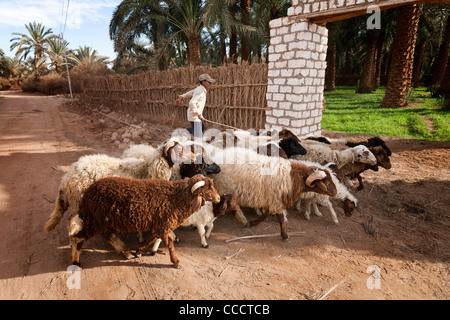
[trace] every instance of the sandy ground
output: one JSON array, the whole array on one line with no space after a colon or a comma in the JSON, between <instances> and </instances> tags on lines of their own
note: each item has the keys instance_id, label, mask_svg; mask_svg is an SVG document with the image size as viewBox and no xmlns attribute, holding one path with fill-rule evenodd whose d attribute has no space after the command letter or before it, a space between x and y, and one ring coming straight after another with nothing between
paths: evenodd
<instances>
[{"instance_id":1,"label":"sandy ground","mask_svg":"<svg viewBox=\"0 0 450 320\"><path fill-rule=\"evenodd\" d=\"M322 218L314 216L307 222L302 213L289 210L288 232L305 231L304 236L292 236L289 242L282 242L281 237L224 242L234 237L255 234L279 233L277 219L269 219L255 228L247 229L230 216L219 217L209 241L209 249L201 249L198 233L189 228L176 231L182 242L175 247L183 269L173 269L166 247L156 257L145 254L139 259L126 261L99 236L86 242L81 258L84 268L78 273L67 272L71 258L66 229L66 219L50 234L43 234L43 226L53 208L60 179L71 164L84 154L103 153L117 156L122 152L114 147L108 136L122 124L100 119L92 112L66 104L64 98L2 91L0 104L0 299L293 299L449 299L450 225L450 142L442 143L386 138L387 144L394 153L391 158L392 169L363 173L366 189L353 192L359 200L358 210L348 219L340 208L336 209L340 223L336 226L327 212ZM124 239L133 247L138 246L134 235L125 235ZM245 210L249 220L257 217L252 210ZM163 141L171 129L167 124L167 130L157 142ZM344 134L324 132L327 136L344 137ZM349 136L356 141L365 136Z\"/></svg>"}]
</instances>

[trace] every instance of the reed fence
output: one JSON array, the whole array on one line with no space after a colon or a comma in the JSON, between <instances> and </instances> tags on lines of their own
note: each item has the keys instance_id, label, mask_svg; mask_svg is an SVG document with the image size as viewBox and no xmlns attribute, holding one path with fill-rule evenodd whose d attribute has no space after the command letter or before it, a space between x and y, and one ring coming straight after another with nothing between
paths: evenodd
<instances>
[{"instance_id":1,"label":"reed fence","mask_svg":"<svg viewBox=\"0 0 450 320\"><path fill-rule=\"evenodd\" d=\"M260 129L265 127L265 111L271 109L267 107L266 95L267 87L267 64L255 64L253 65L229 65L215 68L211 67L183 68L164 71L150 71L135 75L125 75L97 76L83 79L81 94L82 98L93 104L102 104L115 111L122 111L128 113L140 113L167 118L187 121L186 115L189 99L176 106L175 101L178 96L198 86L198 76L203 73L207 73L217 81L208 91L206 104L203 114L205 118L224 125L245 129Z\"/></svg>"}]
</instances>

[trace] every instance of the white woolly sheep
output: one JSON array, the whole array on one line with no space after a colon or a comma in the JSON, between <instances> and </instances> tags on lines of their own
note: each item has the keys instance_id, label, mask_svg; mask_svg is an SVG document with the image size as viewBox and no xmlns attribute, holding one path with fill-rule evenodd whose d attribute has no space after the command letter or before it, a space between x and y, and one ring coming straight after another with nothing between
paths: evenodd
<instances>
[{"instance_id":1,"label":"white woolly sheep","mask_svg":"<svg viewBox=\"0 0 450 320\"><path fill-rule=\"evenodd\" d=\"M264 156L248 149L236 147L217 151L212 159L221 166L221 173L212 176L219 193L233 194L241 207L261 208L264 213L261 217L248 223L249 226L254 226L265 219L269 214L276 215L280 224L282 239L288 239L283 213L286 208L293 206L302 192L316 192L334 196L337 192L329 172L316 167L309 167L303 164L289 161L281 158Z\"/></svg>"},{"instance_id":2,"label":"white woolly sheep","mask_svg":"<svg viewBox=\"0 0 450 320\"><path fill-rule=\"evenodd\" d=\"M334 150L322 143L314 141L304 140L303 139L302 144L307 151L306 155L296 155L291 158L298 160L305 160L319 163L323 165L331 162L336 164L338 169L344 166L345 164L359 162L361 163L376 164L376 157L371 153L367 147L360 145L350 148L342 150Z\"/></svg>"}]
</instances>

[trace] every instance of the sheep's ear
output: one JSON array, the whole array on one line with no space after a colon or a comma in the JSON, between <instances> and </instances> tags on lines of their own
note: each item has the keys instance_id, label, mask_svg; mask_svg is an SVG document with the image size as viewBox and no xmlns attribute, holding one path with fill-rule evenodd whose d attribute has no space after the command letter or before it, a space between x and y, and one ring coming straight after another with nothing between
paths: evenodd
<instances>
[{"instance_id":1,"label":"sheep's ear","mask_svg":"<svg viewBox=\"0 0 450 320\"><path fill-rule=\"evenodd\" d=\"M164 155L167 156L169 151L169 149L173 150L173 148L176 144L176 142L175 141L172 141L168 142L164 148Z\"/></svg>"},{"instance_id":2,"label":"sheep's ear","mask_svg":"<svg viewBox=\"0 0 450 320\"><path fill-rule=\"evenodd\" d=\"M198 211L201 207L203 202L203 198L199 195L198 195L194 197L194 202L193 200L192 208L194 212Z\"/></svg>"},{"instance_id":3,"label":"sheep's ear","mask_svg":"<svg viewBox=\"0 0 450 320\"><path fill-rule=\"evenodd\" d=\"M326 184L321 180L316 180L315 183L315 187L316 187L321 190L325 192L328 192L328 189Z\"/></svg>"}]
</instances>

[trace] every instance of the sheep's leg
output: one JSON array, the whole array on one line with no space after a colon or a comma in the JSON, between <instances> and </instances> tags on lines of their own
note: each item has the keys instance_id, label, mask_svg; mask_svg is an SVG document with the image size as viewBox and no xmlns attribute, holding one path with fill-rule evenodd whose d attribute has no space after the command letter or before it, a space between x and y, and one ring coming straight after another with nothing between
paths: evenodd
<instances>
[{"instance_id":1,"label":"sheep's leg","mask_svg":"<svg viewBox=\"0 0 450 320\"><path fill-rule=\"evenodd\" d=\"M359 173L357 176L357 179L359 183L359 185L357 189L359 191L363 189L364 189L364 185L362 179L362 178Z\"/></svg>"},{"instance_id":2,"label":"sheep's leg","mask_svg":"<svg viewBox=\"0 0 450 320\"><path fill-rule=\"evenodd\" d=\"M205 225L197 225L197 229L200 236L201 242L203 248L207 248L210 246L207 243L206 238L206 234Z\"/></svg>"},{"instance_id":3,"label":"sheep's leg","mask_svg":"<svg viewBox=\"0 0 450 320\"><path fill-rule=\"evenodd\" d=\"M312 205L314 210L314 214L319 217L322 217L322 214L319 209L316 202L312 202Z\"/></svg>"},{"instance_id":4,"label":"sheep's leg","mask_svg":"<svg viewBox=\"0 0 450 320\"><path fill-rule=\"evenodd\" d=\"M137 239L139 243L140 244L144 243L145 239L143 235L143 232L142 231L138 231L137 234Z\"/></svg>"},{"instance_id":5,"label":"sheep's leg","mask_svg":"<svg viewBox=\"0 0 450 320\"><path fill-rule=\"evenodd\" d=\"M173 263L175 268L181 268L181 266L178 259L175 254L174 243L174 239L172 235L173 234L168 234L164 236L164 239L165 243L169 250L170 258L171 262Z\"/></svg>"},{"instance_id":6,"label":"sheep's leg","mask_svg":"<svg viewBox=\"0 0 450 320\"><path fill-rule=\"evenodd\" d=\"M301 209L301 204L302 200L300 199L295 203L295 207L296 211L300 211Z\"/></svg>"},{"instance_id":7,"label":"sheep's leg","mask_svg":"<svg viewBox=\"0 0 450 320\"><path fill-rule=\"evenodd\" d=\"M335 224L339 224L339 223L336 212L335 211L331 202L331 201L328 200L322 204L326 207L327 207L330 212L330 213Z\"/></svg>"},{"instance_id":8,"label":"sheep's leg","mask_svg":"<svg viewBox=\"0 0 450 320\"><path fill-rule=\"evenodd\" d=\"M136 252L135 256L140 257L145 250L150 244L154 242L157 237L155 236L157 235L153 235L142 244L141 245Z\"/></svg>"},{"instance_id":9,"label":"sheep's leg","mask_svg":"<svg viewBox=\"0 0 450 320\"><path fill-rule=\"evenodd\" d=\"M72 265L75 265L81 267L80 261L80 257L82 249L85 239L77 238L71 238L72 250Z\"/></svg>"},{"instance_id":10,"label":"sheep's leg","mask_svg":"<svg viewBox=\"0 0 450 320\"><path fill-rule=\"evenodd\" d=\"M241 209L236 210L238 211L232 211L233 216L240 222L246 226L250 225L249 224L249 223Z\"/></svg>"},{"instance_id":11,"label":"sheep's leg","mask_svg":"<svg viewBox=\"0 0 450 320\"><path fill-rule=\"evenodd\" d=\"M116 234L107 232L102 234L102 235L113 247L117 252L123 254L126 259L131 259L136 257L133 255L128 247Z\"/></svg>"},{"instance_id":12,"label":"sheep's leg","mask_svg":"<svg viewBox=\"0 0 450 320\"><path fill-rule=\"evenodd\" d=\"M263 213L260 217L255 220L253 220L249 222L248 221L248 226L251 227L252 227L256 226L267 218L269 214L267 213Z\"/></svg>"},{"instance_id":13,"label":"sheep's leg","mask_svg":"<svg viewBox=\"0 0 450 320\"><path fill-rule=\"evenodd\" d=\"M159 238L157 238L154 243L152 247L152 249L150 255L152 256L156 254L161 242L163 241Z\"/></svg>"},{"instance_id":14,"label":"sheep's leg","mask_svg":"<svg viewBox=\"0 0 450 320\"><path fill-rule=\"evenodd\" d=\"M284 216L283 213L276 215L279 221L280 225L281 232L281 236L283 240L287 240L288 239L288 235L286 229L286 224L284 220Z\"/></svg>"},{"instance_id":15,"label":"sheep's leg","mask_svg":"<svg viewBox=\"0 0 450 320\"><path fill-rule=\"evenodd\" d=\"M210 238L209 237L214 227L214 225L212 222L206 225L207 228L205 237L206 235L206 238Z\"/></svg>"},{"instance_id":16,"label":"sheep's leg","mask_svg":"<svg viewBox=\"0 0 450 320\"><path fill-rule=\"evenodd\" d=\"M311 201L312 200L308 199L306 201L305 207L305 211L304 215L306 219L306 220L310 220L310 215L311 205Z\"/></svg>"}]
</instances>

